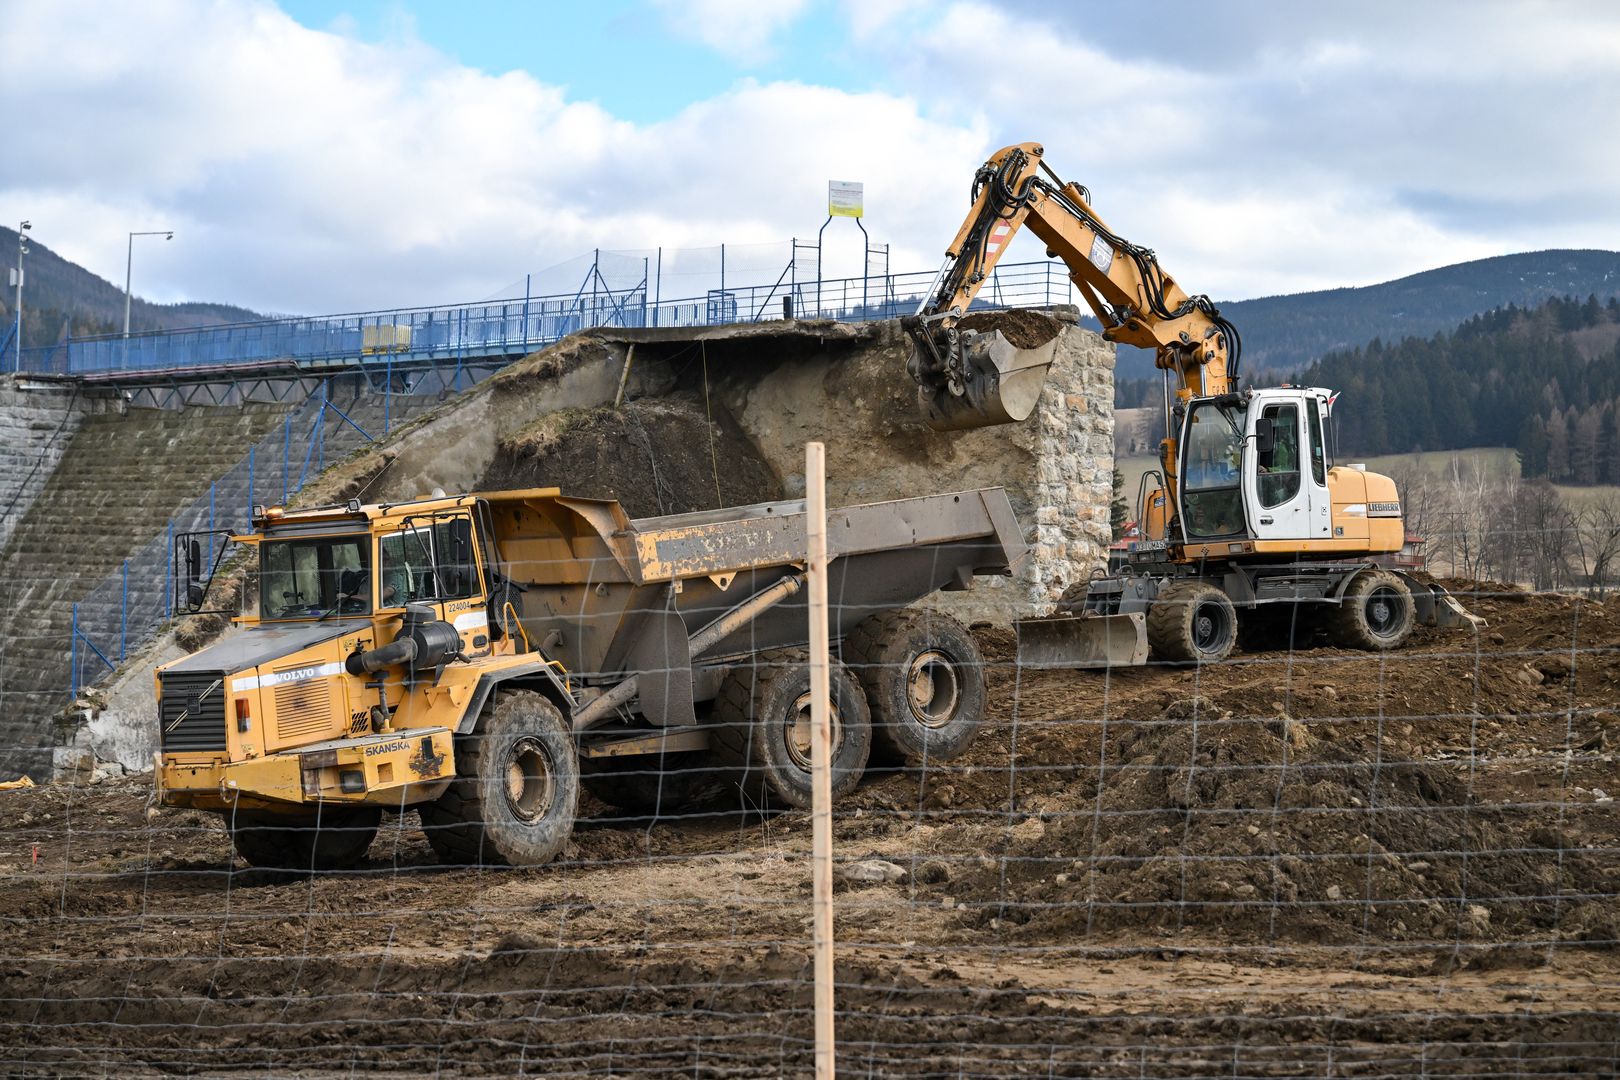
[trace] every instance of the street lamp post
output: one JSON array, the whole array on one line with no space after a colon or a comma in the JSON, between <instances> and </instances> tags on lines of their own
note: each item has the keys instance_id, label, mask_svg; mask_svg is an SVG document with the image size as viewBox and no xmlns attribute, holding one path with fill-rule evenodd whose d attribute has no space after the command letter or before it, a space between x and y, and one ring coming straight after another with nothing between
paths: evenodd
<instances>
[{"instance_id":1,"label":"street lamp post","mask_svg":"<svg viewBox=\"0 0 1620 1080\"><path fill-rule=\"evenodd\" d=\"M18 232L18 259L14 277L16 291L14 308L15 318L13 341L16 359L14 370L20 370L22 340L21 336L22 322L22 291L24 275L23 266L23 257L27 252L25 233L31 230L31 221L20 221Z\"/></svg>"},{"instance_id":2,"label":"street lamp post","mask_svg":"<svg viewBox=\"0 0 1620 1080\"><path fill-rule=\"evenodd\" d=\"M163 236L165 240L172 240L174 234L172 230L154 230L150 231L129 232L128 251L126 266L126 298L123 337L127 339L130 335L131 291L131 283L133 244L133 239L138 236L159 235Z\"/></svg>"}]
</instances>

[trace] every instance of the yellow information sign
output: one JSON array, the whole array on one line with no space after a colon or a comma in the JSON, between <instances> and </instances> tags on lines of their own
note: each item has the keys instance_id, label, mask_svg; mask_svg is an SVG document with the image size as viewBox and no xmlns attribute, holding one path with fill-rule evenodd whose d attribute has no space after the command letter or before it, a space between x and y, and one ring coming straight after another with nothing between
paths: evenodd
<instances>
[{"instance_id":1,"label":"yellow information sign","mask_svg":"<svg viewBox=\"0 0 1620 1080\"><path fill-rule=\"evenodd\" d=\"M828 200L828 216L843 216L859 218L864 217L863 194L863 182L829 181Z\"/></svg>"}]
</instances>

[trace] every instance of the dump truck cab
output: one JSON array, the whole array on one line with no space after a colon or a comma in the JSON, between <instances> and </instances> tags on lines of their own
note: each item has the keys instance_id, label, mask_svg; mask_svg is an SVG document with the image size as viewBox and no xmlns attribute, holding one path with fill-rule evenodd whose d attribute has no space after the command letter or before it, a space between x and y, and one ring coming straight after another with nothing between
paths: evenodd
<instances>
[{"instance_id":1,"label":"dump truck cab","mask_svg":"<svg viewBox=\"0 0 1620 1080\"><path fill-rule=\"evenodd\" d=\"M750 807L798 806L809 799L804 504L789 501L635 520L612 500L574 498L543 488L293 510L255 507L252 533L230 538L239 549L222 578L245 583L235 633L155 672L161 737L158 784L161 804L220 812L249 863L299 869L347 865L362 855L384 809L418 808L431 844L445 861L533 864L551 859L567 839L581 788L634 812L663 812L703 780L732 785ZM1025 552L1005 491L991 488L840 508L829 513L834 639L844 642L834 681L841 721L834 759L842 791L855 786L875 744L890 757L944 760L966 750L984 712L983 660L967 630L944 615L904 610L937 590L967 588L978 575L1009 575ZM196 612L208 596L199 536L177 542L177 607Z\"/></svg>"},{"instance_id":2,"label":"dump truck cab","mask_svg":"<svg viewBox=\"0 0 1620 1080\"><path fill-rule=\"evenodd\" d=\"M156 671L162 754L161 797L164 804L210 809L245 806L279 808L324 803L346 806L398 806L436 797L453 776L451 740L487 675L517 669L536 675L534 660L491 626L491 570L475 516L485 504L473 495L389 505L348 504L295 511L256 508L254 533L232 538L243 547L252 601L237 619L242 632Z\"/></svg>"}]
</instances>

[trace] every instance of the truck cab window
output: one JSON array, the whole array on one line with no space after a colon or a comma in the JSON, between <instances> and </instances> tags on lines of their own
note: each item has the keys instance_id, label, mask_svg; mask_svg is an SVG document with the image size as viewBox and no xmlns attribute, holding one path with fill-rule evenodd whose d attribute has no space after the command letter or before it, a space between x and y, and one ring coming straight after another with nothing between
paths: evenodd
<instances>
[{"instance_id":1,"label":"truck cab window","mask_svg":"<svg viewBox=\"0 0 1620 1080\"><path fill-rule=\"evenodd\" d=\"M414 521L408 528L382 537L380 543L380 608L398 607L414 602L455 599L474 595L477 590L477 572L472 550L470 520L466 516Z\"/></svg>"},{"instance_id":2,"label":"truck cab window","mask_svg":"<svg viewBox=\"0 0 1620 1080\"><path fill-rule=\"evenodd\" d=\"M1274 440L1271 452L1260 455L1258 463L1259 490L1261 505L1268 508L1283 505L1299 493L1301 480L1300 471L1299 419L1297 404L1267 405L1261 415L1273 421Z\"/></svg>"},{"instance_id":3,"label":"truck cab window","mask_svg":"<svg viewBox=\"0 0 1620 1080\"><path fill-rule=\"evenodd\" d=\"M1182 455L1184 526L1189 537L1208 538L1234 535L1244 531L1240 479L1245 411L1205 401L1194 406L1188 417Z\"/></svg>"},{"instance_id":4,"label":"truck cab window","mask_svg":"<svg viewBox=\"0 0 1620 1080\"><path fill-rule=\"evenodd\" d=\"M1318 400L1314 397L1307 399L1307 414L1309 425L1310 453L1313 479L1317 485L1326 485L1326 457L1320 406Z\"/></svg>"},{"instance_id":5,"label":"truck cab window","mask_svg":"<svg viewBox=\"0 0 1620 1080\"><path fill-rule=\"evenodd\" d=\"M260 618L269 619L318 617L329 614L369 614L372 604L369 545L365 536L341 536L279 541L267 540L260 545Z\"/></svg>"}]
</instances>

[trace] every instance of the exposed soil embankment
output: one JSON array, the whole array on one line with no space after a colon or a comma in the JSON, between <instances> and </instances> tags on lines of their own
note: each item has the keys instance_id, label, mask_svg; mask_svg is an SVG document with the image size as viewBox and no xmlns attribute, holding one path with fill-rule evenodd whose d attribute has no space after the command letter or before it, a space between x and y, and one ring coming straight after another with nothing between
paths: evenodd
<instances>
[{"instance_id":1,"label":"exposed soil embankment","mask_svg":"<svg viewBox=\"0 0 1620 1080\"><path fill-rule=\"evenodd\" d=\"M480 487L486 490L555 486L576 497L618 500L631 517L649 517L780 499L781 483L754 444L722 406L716 410L692 395L677 394L628 402L621 408L568 409L547 415L502 440Z\"/></svg>"}]
</instances>

